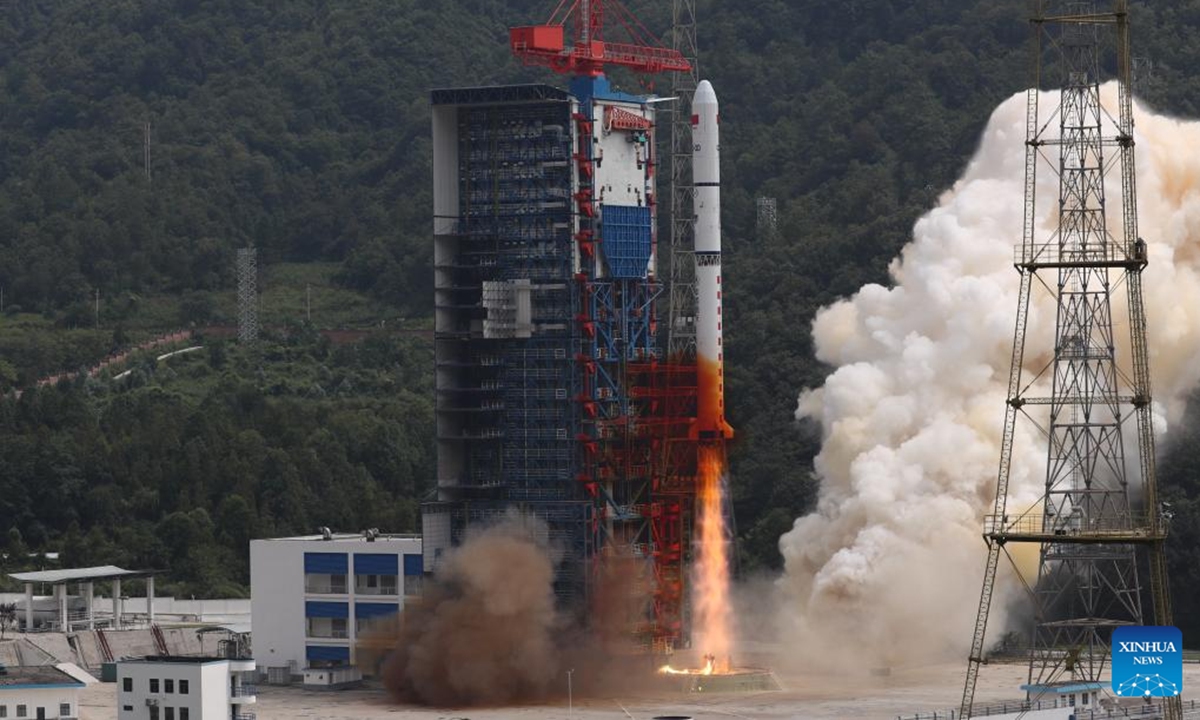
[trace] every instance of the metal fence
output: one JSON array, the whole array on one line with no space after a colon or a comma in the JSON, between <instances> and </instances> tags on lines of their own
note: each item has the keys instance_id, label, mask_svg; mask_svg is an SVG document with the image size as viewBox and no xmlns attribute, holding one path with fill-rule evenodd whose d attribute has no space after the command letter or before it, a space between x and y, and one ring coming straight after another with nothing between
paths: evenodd
<instances>
[{"instance_id":1,"label":"metal fence","mask_svg":"<svg viewBox=\"0 0 1200 720\"><path fill-rule=\"evenodd\" d=\"M1162 718L1162 710L1158 704L1129 707L1087 708L1076 708L1073 720L1116 720L1122 718L1134 718L1140 720L1154 720ZM1053 701L1011 701L974 708L970 717L974 718L1034 711L1055 708ZM895 720L962 720L957 710L949 709L911 715L898 715ZM1192 720L1200 719L1200 707L1195 700L1183 701L1184 718Z\"/></svg>"}]
</instances>

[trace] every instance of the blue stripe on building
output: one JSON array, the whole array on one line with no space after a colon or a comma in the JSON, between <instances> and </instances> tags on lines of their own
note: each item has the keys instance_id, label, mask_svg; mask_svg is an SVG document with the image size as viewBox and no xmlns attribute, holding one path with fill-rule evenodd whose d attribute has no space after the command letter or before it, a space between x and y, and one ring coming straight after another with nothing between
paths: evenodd
<instances>
[{"instance_id":1,"label":"blue stripe on building","mask_svg":"<svg viewBox=\"0 0 1200 720\"><path fill-rule=\"evenodd\" d=\"M404 554L404 574L406 577L419 576L423 574L423 555L419 554Z\"/></svg>"},{"instance_id":2,"label":"blue stripe on building","mask_svg":"<svg viewBox=\"0 0 1200 720\"><path fill-rule=\"evenodd\" d=\"M356 619L362 619L384 617L399 613L399 605L396 603L355 603L355 613Z\"/></svg>"},{"instance_id":3,"label":"blue stripe on building","mask_svg":"<svg viewBox=\"0 0 1200 720\"><path fill-rule=\"evenodd\" d=\"M308 661L338 661L349 662L350 655L348 647L342 646L311 646L306 646L306 657Z\"/></svg>"},{"instance_id":4,"label":"blue stripe on building","mask_svg":"<svg viewBox=\"0 0 1200 720\"><path fill-rule=\"evenodd\" d=\"M306 574L347 574L348 568L347 553L306 553L304 555L304 570Z\"/></svg>"},{"instance_id":5,"label":"blue stripe on building","mask_svg":"<svg viewBox=\"0 0 1200 720\"><path fill-rule=\"evenodd\" d=\"M305 616L309 618L349 618L349 610L348 603L342 602L312 601L306 601L305 606Z\"/></svg>"},{"instance_id":6,"label":"blue stripe on building","mask_svg":"<svg viewBox=\"0 0 1200 720\"><path fill-rule=\"evenodd\" d=\"M354 558L355 575L398 575L399 560L397 554L355 553Z\"/></svg>"}]
</instances>

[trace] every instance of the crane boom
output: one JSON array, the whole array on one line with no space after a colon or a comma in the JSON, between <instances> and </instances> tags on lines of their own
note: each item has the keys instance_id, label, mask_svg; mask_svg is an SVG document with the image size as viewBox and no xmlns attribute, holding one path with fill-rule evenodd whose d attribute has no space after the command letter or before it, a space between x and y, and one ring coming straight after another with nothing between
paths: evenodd
<instances>
[{"instance_id":1,"label":"crane boom","mask_svg":"<svg viewBox=\"0 0 1200 720\"><path fill-rule=\"evenodd\" d=\"M547 67L559 73L595 77L603 74L606 66L624 67L643 74L690 71L690 64L679 51L664 47L646 31L631 13L617 0L574 0L568 8L564 0L546 24L511 28L510 42L513 53L526 65ZM609 42L604 39L606 4L630 36L632 42ZM573 16L575 20L575 35L571 47L566 46L565 25Z\"/></svg>"}]
</instances>

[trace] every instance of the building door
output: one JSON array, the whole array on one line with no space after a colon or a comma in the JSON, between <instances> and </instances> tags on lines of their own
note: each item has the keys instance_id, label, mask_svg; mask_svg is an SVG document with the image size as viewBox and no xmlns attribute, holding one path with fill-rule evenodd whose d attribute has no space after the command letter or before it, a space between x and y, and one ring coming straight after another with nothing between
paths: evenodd
<instances>
[{"instance_id":1,"label":"building door","mask_svg":"<svg viewBox=\"0 0 1200 720\"><path fill-rule=\"evenodd\" d=\"M36 720L46 720L46 715L44 707L37 707L36 712Z\"/></svg>"}]
</instances>

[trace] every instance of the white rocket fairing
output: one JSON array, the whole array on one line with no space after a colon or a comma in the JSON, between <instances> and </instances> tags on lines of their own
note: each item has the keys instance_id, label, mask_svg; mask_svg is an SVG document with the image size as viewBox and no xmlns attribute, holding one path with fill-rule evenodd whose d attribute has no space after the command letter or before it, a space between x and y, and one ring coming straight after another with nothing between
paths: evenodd
<instances>
[{"instance_id":1,"label":"white rocket fairing","mask_svg":"<svg viewBox=\"0 0 1200 720\"><path fill-rule=\"evenodd\" d=\"M694 209L694 248L697 301L696 335L698 378L697 436L701 440L732 439L733 431L724 418L722 322L719 112L717 98L710 82L704 79L699 83L693 99L692 110Z\"/></svg>"}]
</instances>

